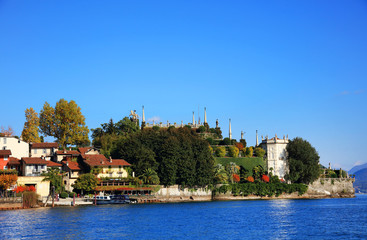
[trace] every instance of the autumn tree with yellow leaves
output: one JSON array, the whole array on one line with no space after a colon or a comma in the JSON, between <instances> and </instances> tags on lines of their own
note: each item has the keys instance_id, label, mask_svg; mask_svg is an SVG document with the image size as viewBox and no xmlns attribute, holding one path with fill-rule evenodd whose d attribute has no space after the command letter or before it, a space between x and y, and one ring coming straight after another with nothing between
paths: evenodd
<instances>
[{"instance_id":1,"label":"autumn tree with yellow leaves","mask_svg":"<svg viewBox=\"0 0 367 240\"><path fill-rule=\"evenodd\" d=\"M40 139L38 130L39 124L39 120L38 113L32 108L27 108L25 111L26 122L24 123L24 127L21 136L23 141L25 141L29 143L32 142L36 143L40 142Z\"/></svg>"},{"instance_id":2,"label":"autumn tree with yellow leaves","mask_svg":"<svg viewBox=\"0 0 367 240\"><path fill-rule=\"evenodd\" d=\"M40 128L41 132L47 136L51 136L56 138L58 143L63 147L66 148L67 145L73 145L82 146L89 145L89 140L88 136L89 130L87 126L85 126L85 118L81 112L81 108L72 100L69 102L64 99L60 99L56 104L55 109L48 103L46 101L40 113Z\"/></svg>"}]
</instances>

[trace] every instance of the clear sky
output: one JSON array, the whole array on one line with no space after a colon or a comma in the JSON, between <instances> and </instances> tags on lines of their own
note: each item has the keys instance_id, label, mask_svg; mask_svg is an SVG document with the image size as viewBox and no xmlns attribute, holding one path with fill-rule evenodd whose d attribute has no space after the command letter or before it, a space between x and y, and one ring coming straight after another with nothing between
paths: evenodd
<instances>
[{"instance_id":1,"label":"clear sky","mask_svg":"<svg viewBox=\"0 0 367 240\"><path fill-rule=\"evenodd\" d=\"M357 162L366 162L367 132L367 1L358 0L348 1L176 1L0 1L0 51L1 111L0 126L13 126L16 135L20 135L25 121L24 110L32 106L39 113L45 101L54 106L59 99L74 100L81 108L89 128L95 128L111 118L117 121L128 115L130 110L136 109L139 115L144 104L147 119L156 118L163 122L191 122L193 110L197 120L198 107L203 121L203 107L207 108L208 123L213 127L217 118L224 136L228 136L228 118L232 119L233 138L239 139L241 130L245 132L245 138L250 145L255 145L255 131L259 130L259 135L301 137L309 141L319 151L321 164L349 169Z\"/></svg>"}]
</instances>

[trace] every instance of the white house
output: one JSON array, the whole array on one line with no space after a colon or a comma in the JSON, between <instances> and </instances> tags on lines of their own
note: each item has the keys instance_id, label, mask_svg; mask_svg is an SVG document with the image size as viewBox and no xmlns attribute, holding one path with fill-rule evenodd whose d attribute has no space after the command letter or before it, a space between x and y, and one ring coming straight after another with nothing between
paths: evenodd
<instances>
[{"instance_id":1,"label":"white house","mask_svg":"<svg viewBox=\"0 0 367 240\"><path fill-rule=\"evenodd\" d=\"M284 178L285 175L289 172L289 168L287 158L287 153L286 149L288 142L289 144L288 137L286 138L284 135L283 139L278 139L276 134L275 137L270 139L266 138L262 140L262 145L266 152L267 159L267 169L269 173L272 172L274 176L275 175L276 175L280 178Z\"/></svg>"},{"instance_id":2,"label":"white house","mask_svg":"<svg viewBox=\"0 0 367 240\"><path fill-rule=\"evenodd\" d=\"M11 150L12 156L19 159L23 157L29 157L29 145L28 143L21 140L12 136L3 136L5 137L0 137L0 150Z\"/></svg>"}]
</instances>

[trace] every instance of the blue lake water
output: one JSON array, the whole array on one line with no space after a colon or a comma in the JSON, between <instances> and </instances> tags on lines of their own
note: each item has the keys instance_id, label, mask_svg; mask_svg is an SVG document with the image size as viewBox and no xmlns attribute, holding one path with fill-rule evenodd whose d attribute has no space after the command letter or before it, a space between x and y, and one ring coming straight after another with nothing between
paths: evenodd
<instances>
[{"instance_id":1,"label":"blue lake water","mask_svg":"<svg viewBox=\"0 0 367 240\"><path fill-rule=\"evenodd\" d=\"M0 212L0 239L261 239L367 239L367 196L358 194L356 198L348 199L293 200L222 201L191 203L119 205L90 206L70 208L62 207Z\"/></svg>"}]
</instances>

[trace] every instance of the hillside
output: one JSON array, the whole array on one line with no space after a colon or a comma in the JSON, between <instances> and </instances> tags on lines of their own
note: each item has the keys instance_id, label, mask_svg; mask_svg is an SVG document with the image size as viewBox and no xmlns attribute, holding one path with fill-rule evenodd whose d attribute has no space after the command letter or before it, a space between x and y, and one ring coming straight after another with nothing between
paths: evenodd
<instances>
[{"instance_id":1,"label":"hillside","mask_svg":"<svg viewBox=\"0 0 367 240\"><path fill-rule=\"evenodd\" d=\"M360 192L365 193L367 193L367 168L365 168L363 169L358 171L354 173L355 175L356 180L354 184L355 190L356 188L356 193Z\"/></svg>"},{"instance_id":2,"label":"hillside","mask_svg":"<svg viewBox=\"0 0 367 240\"><path fill-rule=\"evenodd\" d=\"M367 168L367 163L359 165L353 167L352 169L347 172L350 174L354 174L356 172L365 168Z\"/></svg>"}]
</instances>

